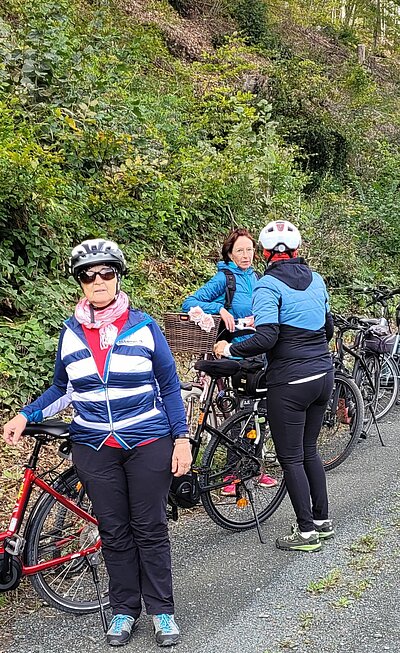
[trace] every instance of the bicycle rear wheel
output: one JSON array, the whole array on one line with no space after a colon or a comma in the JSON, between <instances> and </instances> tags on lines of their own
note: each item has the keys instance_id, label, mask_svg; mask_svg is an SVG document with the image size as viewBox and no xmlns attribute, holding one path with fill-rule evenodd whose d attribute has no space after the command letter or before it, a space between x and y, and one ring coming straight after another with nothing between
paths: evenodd
<instances>
[{"instance_id":1,"label":"bicycle rear wheel","mask_svg":"<svg viewBox=\"0 0 400 653\"><path fill-rule=\"evenodd\" d=\"M52 495L44 494L35 507L35 514L28 531L25 553L25 561L28 566L36 565L42 562L50 561L73 552L77 552L97 542L99 537L98 530L94 524L80 517L62 505ZM38 595L50 605L65 612L79 614L88 614L99 610L99 603L89 563L85 557L79 557L65 563L30 576L32 584ZM73 467L62 474L55 483L54 488L87 512L91 512L91 505ZM105 608L109 607L108 590L108 576L100 550L96 555L102 601Z\"/></svg>"},{"instance_id":2,"label":"bicycle rear wheel","mask_svg":"<svg viewBox=\"0 0 400 653\"><path fill-rule=\"evenodd\" d=\"M341 373L335 372L333 391L326 410L322 427L318 439L317 446L326 471L334 468L341 464L351 453L358 441L363 429L364 415L364 407L362 395L356 384L352 379Z\"/></svg>"},{"instance_id":3,"label":"bicycle rear wheel","mask_svg":"<svg viewBox=\"0 0 400 653\"><path fill-rule=\"evenodd\" d=\"M380 370L378 397L376 409L376 419L379 420L389 413L395 404L398 395L399 387L399 372L395 360L390 356L384 356Z\"/></svg>"},{"instance_id":4,"label":"bicycle rear wheel","mask_svg":"<svg viewBox=\"0 0 400 653\"><path fill-rule=\"evenodd\" d=\"M380 374L380 363L379 356L372 354L366 354L363 359L363 364L358 361L354 364L353 376L355 383L360 389L364 405L364 419L363 430L366 435L371 428L375 417L376 418L379 394Z\"/></svg>"},{"instance_id":5,"label":"bicycle rear wheel","mask_svg":"<svg viewBox=\"0 0 400 653\"><path fill-rule=\"evenodd\" d=\"M256 446L249 437L256 428L254 411L250 409L240 411L229 418L221 425L220 431L229 436L231 441L244 444L253 455L257 456L260 464L256 465L252 460L244 455L238 454L219 436L213 436L206 448L202 460L202 468L199 477L200 489L205 488L201 494L202 503L207 513L216 524L229 530L240 531L256 527L256 522L249 498L249 490L252 494L256 513L261 523L271 516L284 498L286 491L282 470L277 460L272 440L267 425L264 410L257 413L263 422L261 425L261 440ZM225 487L233 483L235 487L235 496L224 496ZM265 486L266 476L270 478L271 486Z\"/></svg>"}]
</instances>

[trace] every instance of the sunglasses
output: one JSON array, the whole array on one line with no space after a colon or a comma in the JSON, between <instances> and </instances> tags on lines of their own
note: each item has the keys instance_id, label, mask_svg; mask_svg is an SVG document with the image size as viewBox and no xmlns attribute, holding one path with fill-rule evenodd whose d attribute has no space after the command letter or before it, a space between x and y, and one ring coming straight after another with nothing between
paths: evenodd
<instances>
[{"instance_id":1,"label":"sunglasses","mask_svg":"<svg viewBox=\"0 0 400 653\"><path fill-rule=\"evenodd\" d=\"M100 271L96 271L84 270L79 273L78 277L81 283L86 284L93 283L95 280L97 275L99 275L101 279L107 281L111 280L115 278L117 273L116 273L115 269L111 268L104 268Z\"/></svg>"}]
</instances>

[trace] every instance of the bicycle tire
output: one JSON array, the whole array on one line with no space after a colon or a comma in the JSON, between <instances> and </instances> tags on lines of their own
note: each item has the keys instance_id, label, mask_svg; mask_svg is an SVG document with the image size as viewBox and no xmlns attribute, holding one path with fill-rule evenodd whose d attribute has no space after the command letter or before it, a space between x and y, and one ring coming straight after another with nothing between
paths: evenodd
<instances>
[{"instance_id":1,"label":"bicycle tire","mask_svg":"<svg viewBox=\"0 0 400 653\"><path fill-rule=\"evenodd\" d=\"M374 354L365 354L363 358L364 367L357 359L353 369L353 379L360 390L363 398L364 408L364 418L363 431L365 435L369 432L376 417L379 393L380 363L379 357ZM366 369L368 370L372 383L368 377Z\"/></svg>"},{"instance_id":2,"label":"bicycle tire","mask_svg":"<svg viewBox=\"0 0 400 653\"><path fill-rule=\"evenodd\" d=\"M36 505L34 518L31 522L26 536L25 563L30 566L82 549L94 543L99 538L97 527L90 522L84 520L61 504L51 495L44 493ZM36 592L49 605L64 612L78 614L87 614L95 612L100 608L90 567L85 557L78 557L65 563L30 576L29 577ZM70 468L59 477L54 484L55 489L88 512L90 511L90 502L83 490L74 468ZM108 577L100 549L98 571L104 608L109 608L108 589Z\"/></svg>"},{"instance_id":3,"label":"bicycle tire","mask_svg":"<svg viewBox=\"0 0 400 653\"><path fill-rule=\"evenodd\" d=\"M189 392L181 398L183 398L186 420L188 428L189 437L194 438L201 418L201 413L199 397ZM212 404L207 418L207 421L212 427L217 428L217 418L214 404Z\"/></svg>"},{"instance_id":4,"label":"bicycle tire","mask_svg":"<svg viewBox=\"0 0 400 653\"><path fill-rule=\"evenodd\" d=\"M212 436L203 454L201 472L199 476L200 489L209 486L209 490L201 491L201 498L204 508L209 516L217 525L228 530L239 531L247 530L255 527L256 523L250 502L246 500L246 483L253 493L255 507L259 522L262 523L272 515L281 503L286 493L286 488L283 478L283 472L276 458L271 437L266 426L264 434L264 441L254 449L255 455L259 457L261 464L261 473L267 474L277 480L277 485L273 487L265 487L259 484L260 472L256 475L248 478L251 468L245 469L247 463L244 457L236 458L234 464L236 479L246 479L237 483L236 496L224 496L222 493L224 478L232 473L232 463L227 463L229 448L221 436ZM232 441L239 440L250 442L245 435L256 427L252 409L244 409L236 413L223 422L219 430L229 436ZM238 499L244 499L245 506L238 507ZM264 419L266 415L264 411L259 411L260 417Z\"/></svg>"},{"instance_id":5,"label":"bicycle tire","mask_svg":"<svg viewBox=\"0 0 400 653\"><path fill-rule=\"evenodd\" d=\"M337 467L350 455L360 438L364 424L364 404L361 392L353 379L340 372L335 372L334 387L327 408L317 443L319 453L323 461L325 470L328 471Z\"/></svg>"},{"instance_id":6,"label":"bicycle tire","mask_svg":"<svg viewBox=\"0 0 400 653\"><path fill-rule=\"evenodd\" d=\"M400 372L396 362L391 356L384 356L380 369L379 388L376 415L376 419L380 420L389 413L391 409L395 406L399 390L399 376Z\"/></svg>"}]
</instances>

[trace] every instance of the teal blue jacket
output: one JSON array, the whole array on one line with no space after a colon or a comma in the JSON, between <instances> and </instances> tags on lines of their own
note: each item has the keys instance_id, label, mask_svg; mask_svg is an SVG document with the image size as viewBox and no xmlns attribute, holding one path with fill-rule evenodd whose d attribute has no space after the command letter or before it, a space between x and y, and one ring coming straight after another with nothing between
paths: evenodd
<instances>
[{"instance_id":1,"label":"teal blue jacket","mask_svg":"<svg viewBox=\"0 0 400 653\"><path fill-rule=\"evenodd\" d=\"M234 273L236 281L236 289L233 296L232 305L229 311L235 319L242 318L252 315L252 295L253 289L258 279L257 275L253 267L246 270L242 270L232 261L227 264L222 261L217 264L218 272L204 285L184 300L182 307L183 312L187 312L192 308L198 306L205 312L211 314L219 314L220 309L225 306L226 277L222 270L227 269Z\"/></svg>"}]
</instances>

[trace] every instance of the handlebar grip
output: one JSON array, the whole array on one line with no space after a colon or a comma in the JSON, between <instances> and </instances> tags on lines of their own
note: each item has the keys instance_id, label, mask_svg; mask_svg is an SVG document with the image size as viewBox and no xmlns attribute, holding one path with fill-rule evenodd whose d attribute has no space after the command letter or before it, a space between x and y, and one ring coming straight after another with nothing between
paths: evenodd
<instances>
[{"instance_id":1,"label":"handlebar grip","mask_svg":"<svg viewBox=\"0 0 400 653\"><path fill-rule=\"evenodd\" d=\"M221 331L216 339L216 343L221 340L225 340L229 343L231 343L233 339L243 336L252 335L256 334L256 329L251 327L247 327L239 329L235 328L235 331L232 332L225 328Z\"/></svg>"}]
</instances>

